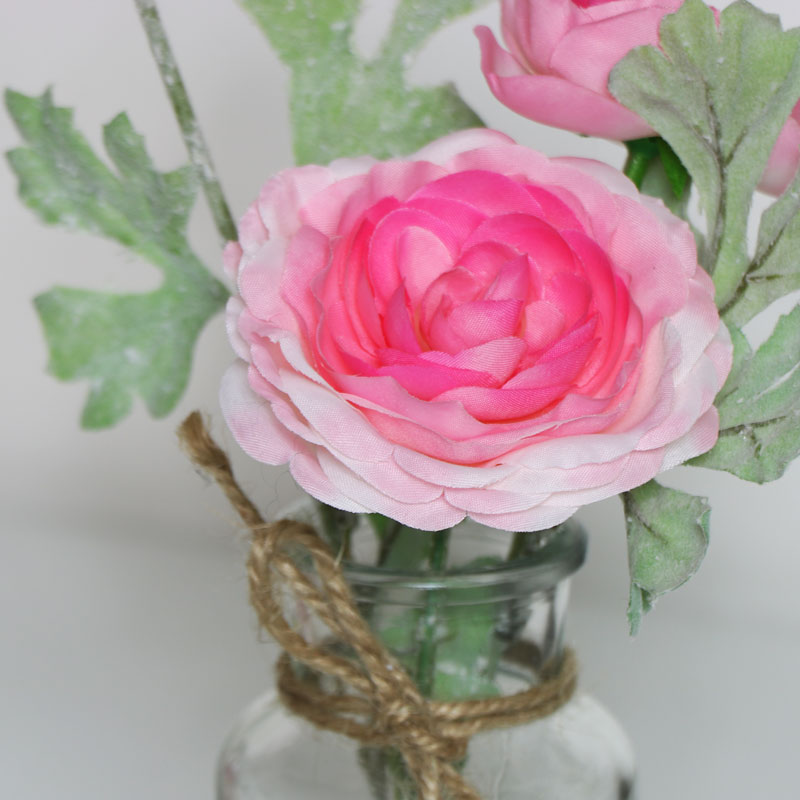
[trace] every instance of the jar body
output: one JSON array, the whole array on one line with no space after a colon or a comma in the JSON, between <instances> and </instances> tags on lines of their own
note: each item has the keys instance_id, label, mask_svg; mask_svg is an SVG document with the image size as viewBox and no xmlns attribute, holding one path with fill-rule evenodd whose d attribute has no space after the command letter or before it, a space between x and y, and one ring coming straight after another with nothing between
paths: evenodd
<instances>
[{"instance_id":1,"label":"jar body","mask_svg":"<svg viewBox=\"0 0 800 800\"><path fill-rule=\"evenodd\" d=\"M352 566L344 569L363 616L427 695L443 701L490 697L514 693L535 684L557 669L563 654L562 643L570 574L583 560L586 536L575 525L564 526L542 538L515 559L502 561L486 553L487 542L498 534L469 523L451 539L458 550L445 574L433 576L423 571L416 575ZM366 747L338 734L322 731L284 709L274 692L268 692L243 713L222 749L218 775L218 800L354 800L416 800L417 793L396 750ZM482 797L503 800L615 800L633 797L634 756L626 735L614 718L597 701L579 690L566 704L549 716L525 724L478 733L470 741L466 758L457 767Z\"/></svg>"}]
</instances>

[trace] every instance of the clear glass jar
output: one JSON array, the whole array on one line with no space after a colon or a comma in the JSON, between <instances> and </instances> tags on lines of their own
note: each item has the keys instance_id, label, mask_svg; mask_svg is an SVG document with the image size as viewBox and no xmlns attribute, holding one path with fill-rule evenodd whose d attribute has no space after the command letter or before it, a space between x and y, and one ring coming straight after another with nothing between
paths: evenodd
<instances>
[{"instance_id":1,"label":"clear glass jar","mask_svg":"<svg viewBox=\"0 0 800 800\"><path fill-rule=\"evenodd\" d=\"M453 530L447 567L443 574L409 573L345 562L344 571L365 618L415 679L435 699L450 700L511 694L536 683L561 659L570 576L584 561L587 537L579 526L571 522L540 535L528 534L512 559L505 556L512 535L467 522ZM340 735L316 729L308 722L287 712L273 692L266 693L243 713L223 746L218 771L218 800L414 800L418 796L404 769L402 758L390 749L367 748ZM603 707L579 688L573 698L551 716L521 725L478 734L472 738L462 770L465 777L486 800L622 800L633 797L634 760L631 745L617 721ZM355 536L353 549L360 562L371 560L370 537Z\"/></svg>"}]
</instances>

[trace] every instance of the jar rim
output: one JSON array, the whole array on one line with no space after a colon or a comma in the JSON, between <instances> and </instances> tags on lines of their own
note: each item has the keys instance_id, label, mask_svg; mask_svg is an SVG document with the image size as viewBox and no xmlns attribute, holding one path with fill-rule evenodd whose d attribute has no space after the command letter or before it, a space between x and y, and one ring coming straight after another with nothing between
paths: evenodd
<instances>
[{"instance_id":1,"label":"jar rim","mask_svg":"<svg viewBox=\"0 0 800 800\"><path fill-rule=\"evenodd\" d=\"M553 585L573 574L584 562L587 549L587 535L582 526L574 520L567 521L549 531L538 547L520 557L480 567L453 567L439 574L393 569L344 560L341 566L349 584L364 587L404 588L423 591L444 588L464 588L484 585L498 588L498 584L514 584L525 583L535 589Z\"/></svg>"}]
</instances>

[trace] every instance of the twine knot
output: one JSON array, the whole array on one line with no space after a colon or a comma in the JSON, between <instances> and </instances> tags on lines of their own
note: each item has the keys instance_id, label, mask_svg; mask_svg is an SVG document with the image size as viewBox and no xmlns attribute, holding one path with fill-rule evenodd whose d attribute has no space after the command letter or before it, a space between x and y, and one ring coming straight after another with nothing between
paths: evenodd
<instances>
[{"instance_id":1,"label":"twine knot","mask_svg":"<svg viewBox=\"0 0 800 800\"><path fill-rule=\"evenodd\" d=\"M235 481L228 458L209 435L199 412L193 412L179 428L178 435L191 460L207 472L220 486L253 535L247 566L251 601L260 623L284 649L276 666L277 689L286 707L320 728L341 733L371 747L393 747L401 753L422 800L481 800L454 765L465 758L470 737L479 731L521 724L553 713L571 698L577 682L577 666L573 653L567 649L558 672L537 685L511 696L452 702L431 701L423 697L405 670L374 634L360 614L337 561L329 547L309 524L284 519L267 524ZM312 618L323 624L329 635L320 641L306 634ZM303 613L303 625L292 624L287 617L287 598Z\"/></svg>"}]
</instances>

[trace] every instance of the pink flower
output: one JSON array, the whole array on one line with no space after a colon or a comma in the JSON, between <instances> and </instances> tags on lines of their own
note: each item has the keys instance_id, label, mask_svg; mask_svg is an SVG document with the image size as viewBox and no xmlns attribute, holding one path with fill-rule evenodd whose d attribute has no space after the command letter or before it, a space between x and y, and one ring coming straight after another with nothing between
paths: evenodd
<instances>
[{"instance_id":1,"label":"pink flower","mask_svg":"<svg viewBox=\"0 0 800 800\"><path fill-rule=\"evenodd\" d=\"M798 102L787 121L784 125L774 146L766 167L759 184L759 189L769 194L777 196L783 193L796 174L800 160L800 102Z\"/></svg>"},{"instance_id":2,"label":"pink flower","mask_svg":"<svg viewBox=\"0 0 800 800\"><path fill-rule=\"evenodd\" d=\"M502 103L518 113L537 122L583 134L623 141L656 135L655 131L640 117L620 104L607 89L610 71L631 49L644 45L658 45L662 17L679 10L684 0L502 0L502 35L510 52L500 46L489 28L480 25L476 30L482 53L482 70L493 93ZM759 184L759 189L771 195L781 195L792 180L800 164L800 101L781 131ZM720 19L719 11L712 7L717 24Z\"/></svg>"},{"instance_id":3,"label":"pink flower","mask_svg":"<svg viewBox=\"0 0 800 800\"><path fill-rule=\"evenodd\" d=\"M379 512L419 529L442 529L468 516L494 527L512 530L541 529L561 522L581 506L642 484L661 471L709 449L718 437L718 417L712 403L730 368L731 342L714 306L712 281L697 265L694 241L688 227L610 167L593 161L546 158L493 131L475 130L444 137L408 159L379 162L366 158L286 170L268 182L239 225L240 242L228 245L225 263L239 290L228 306L229 336L240 359L225 376L220 399L228 425L245 451L263 463L288 464L297 482L314 497L345 510Z\"/></svg>"},{"instance_id":4,"label":"pink flower","mask_svg":"<svg viewBox=\"0 0 800 800\"><path fill-rule=\"evenodd\" d=\"M482 52L482 69L492 91L501 102L518 113L538 122L584 134L622 141L655 135L653 129L642 119L613 98L607 88L609 72L631 49L643 45L658 45L658 31L663 17L678 10L684 0L502 0L502 35L510 51L502 49L489 29L482 26L476 29Z\"/></svg>"}]
</instances>

